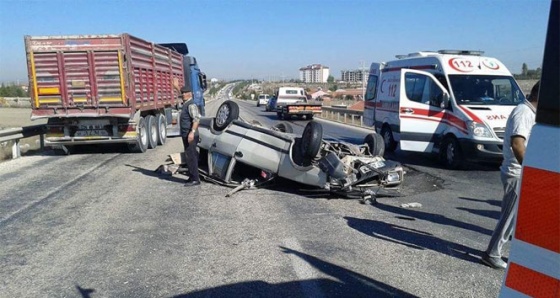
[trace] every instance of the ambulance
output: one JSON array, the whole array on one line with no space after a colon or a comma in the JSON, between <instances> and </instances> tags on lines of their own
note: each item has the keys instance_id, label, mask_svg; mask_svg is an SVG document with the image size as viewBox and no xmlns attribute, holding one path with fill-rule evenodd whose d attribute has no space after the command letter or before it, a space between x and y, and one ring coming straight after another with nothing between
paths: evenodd
<instances>
[{"instance_id":1,"label":"ambulance","mask_svg":"<svg viewBox=\"0 0 560 298\"><path fill-rule=\"evenodd\" d=\"M506 121L513 108L524 100L525 96L515 80L504 64L494 58L484 56L482 51L459 50L420 51L406 55L397 55L394 61L371 64L366 91L364 113L364 124L372 127L383 136L386 151L390 152L399 148L404 151L439 153L442 163L449 168L459 168L465 160L478 161L500 162L502 158L502 147Z\"/></svg>"}]
</instances>

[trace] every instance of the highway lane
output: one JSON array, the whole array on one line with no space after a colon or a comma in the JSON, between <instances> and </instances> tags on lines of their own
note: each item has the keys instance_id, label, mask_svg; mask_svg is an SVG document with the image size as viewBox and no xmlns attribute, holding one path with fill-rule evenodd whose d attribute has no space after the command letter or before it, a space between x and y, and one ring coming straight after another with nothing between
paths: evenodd
<instances>
[{"instance_id":1,"label":"highway lane","mask_svg":"<svg viewBox=\"0 0 560 298\"><path fill-rule=\"evenodd\" d=\"M182 151L180 139L172 137L166 145L142 154L128 154L117 148L93 148L66 157L47 152L0 164L0 297L72 296L133 297L212 296L323 297L345 296L360 297L409 296L432 297L495 297L499 289L503 273L478 264L478 254L485 246L496 221L501 195L499 180L466 179L485 175L493 179L497 171L465 171L443 172L436 168L427 173L423 168L433 168L429 163L408 171L405 196L397 198L381 198L376 206L358 204L357 200L346 200L294 190L292 184L279 184L270 189L245 190L228 199L224 196L230 189L207 183L196 189L182 187L184 176L160 177L152 171L166 159L167 154ZM258 113L239 101L242 117L250 120ZM406 202L421 202L423 208L409 209L398 207ZM325 122L325 132L353 137L350 130L337 133ZM207 115L212 114L220 100L208 104ZM260 122L273 124L275 119L259 118ZM415 184L423 184L421 191L414 191ZM427 188L426 180L435 184L433 189Z\"/></svg>"}]
</instances>

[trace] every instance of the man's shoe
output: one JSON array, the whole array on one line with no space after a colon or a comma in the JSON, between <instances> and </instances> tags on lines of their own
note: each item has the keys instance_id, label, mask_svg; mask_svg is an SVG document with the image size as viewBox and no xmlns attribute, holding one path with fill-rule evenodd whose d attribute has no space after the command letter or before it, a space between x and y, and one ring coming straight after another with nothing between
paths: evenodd
<instances>
[{"instance_id":1,"label":"man's shoe","mask_svg":"<svg viewBox=\"0 0 560 298\"><path fill-rule=\"evenodd\" d=\"M486 265L495 269L506 269L507 265L507 263L503 261L500 257L492 257L490 256L486 253L484 253L481 259L482 263L486 264Z\"/></svg>"},{"instance_id":2,"label":"man's shoe","mask_svg":"<svg viewBox=\"0 0 560 298\"><path fill-rule=\"evenodd\" d=\"M189 186L193 186L200 185L200 181L192 180L194 181L189 181L184 184L184 186L188 187Z\"/></svg>"}]
</instances>

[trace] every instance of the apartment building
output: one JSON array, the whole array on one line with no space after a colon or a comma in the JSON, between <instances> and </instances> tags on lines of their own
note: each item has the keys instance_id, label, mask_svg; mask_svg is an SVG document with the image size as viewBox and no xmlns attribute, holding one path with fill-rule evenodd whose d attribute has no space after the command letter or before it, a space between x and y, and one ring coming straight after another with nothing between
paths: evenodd
<instances>
[{"instance_id":1,"label":"apartment building","mask_svg":"<svg viewBox=\"0 0 560 298\"><path fill-rule=\"evenodd\" d=\"M302 82L307 83L326 83L330 74L329 67L318 64L312 64L299 69L299 78Z\"/></svg>"},{"instance_id":2,"label":"apartment building","mask_svg":"<svg viewBox=\"0 0 560 298\"><path fill-rule=\"evenodd\" d=\"M361 70L342 70L341 73L341 81L350 82L360 82L363 80L364 72Z\"/></svg>"}]
</instances>

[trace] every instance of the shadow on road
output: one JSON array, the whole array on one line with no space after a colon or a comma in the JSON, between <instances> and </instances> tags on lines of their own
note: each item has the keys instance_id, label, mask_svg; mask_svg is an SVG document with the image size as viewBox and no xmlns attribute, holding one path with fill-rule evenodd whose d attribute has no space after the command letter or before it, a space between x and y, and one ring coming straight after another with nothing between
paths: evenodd
<instances>
[{"instance_id":1,"label":"shadow on road","mask_svg":"<svg viewBox=\"0 0 560 298\"><path fill-rule=\"evenodd\" d=\"M273 284L262 281L250 281L232 284L174 296L176 298L217 297L418 297L411 294L381 282L342 267L322 260L313 256L288 248L280 246L284 253L293 255L301 259L306 262L315 269L333 278L319 278L295 281Z\"/></svg>"},{"instance_id":2,"label":"shadow on road","mask_svg":"<svg viewBox=\"0 0 560 298\"><path fill-rule=\"evenodd\" d=\"M132 172L133 171L138 172L148 176L164 180L172 181L173 182L184 183L186 182L186 178L184 179L170 175L164 175L157 172L152 169L146 169L128 164L124 165L133 168Z\"/></svg>"},{"instance_id":3,"label":"shadow on road","mask_svg":"<svg viewBox=\"0 0 560 298\"><path fill-rule=\"evenodd\" d=\"M408 217L413 218L424 220L443 225L452 226L462 228L471 231L482 233L488 235L492 235L493 231L473 224L460 221L438 214L429 213L411 209L403 208L379 203L374 206L382 210L393 213Z\"/></svg>"},{"instance_id":4,"label":"shadow on road","mask_svg":"<svg viewBox=\"0 0 560 298\"><path fill-rule=\"evenodd\" d=\"M459 244L439 238L430 233L397 225L374 220L354 218L352 217L344 217L347 221L348 225L352 228L367 235L415 249L421 250L428 249L463 260L475 263L479 263L482 252L478 250Z\"/></svg>"},{"instance_id":5,"label":"shadow on road","mask_svg":"<svg viewBox=\"0 0 560 298\"><path fill-rule=\"evenodd\" d=\"M493 206L501 207L501 200L484 200L471 198L463 197L458 197L458 199L475 202L479 202L486 203Z\"/></svg>"}]
</instances>

